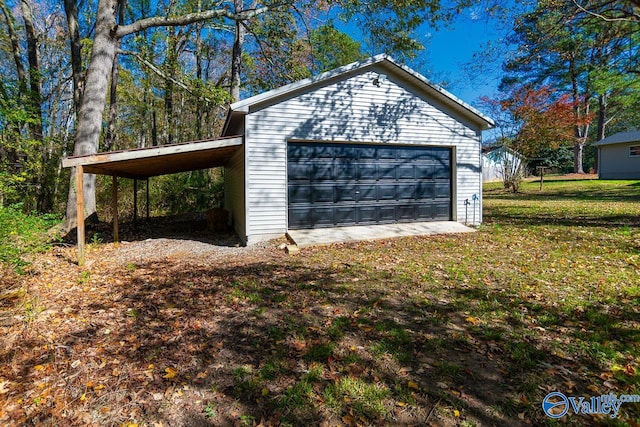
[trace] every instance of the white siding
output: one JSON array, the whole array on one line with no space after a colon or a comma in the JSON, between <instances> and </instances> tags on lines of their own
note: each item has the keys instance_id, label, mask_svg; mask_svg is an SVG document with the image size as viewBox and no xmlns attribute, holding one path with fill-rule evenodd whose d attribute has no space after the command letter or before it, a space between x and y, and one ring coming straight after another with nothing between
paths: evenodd
<instances>
[{"instance_id":1,"label":"white siding","mask_svg":"<svg viewBox=\"0 0 640 427\"><path fill-rule=\"evenodd\" d=\"M603 145L599 147L600 154L599 163L599 179L640 179L640 156L630 156L630 146L640 146L640 141L637 142Z\"/></svg>"},{"instance_id":2,"label":"white siding","mask_svg":"<svg viewBox=\"0 0 640 427\"><path fill-rule=\"evenodd\" d=\"M247 234L251 239L281 234L287 231L287 190L286 143L290 140L308 140L350 142L433 145L453 147L456 157L454 193L454 218L462 222L465 218L464 199L471 199L474 194L481 196L480 128L452 117L446 108L418 96L419 90L391 75L378 86L373 84L376 67L357 75L342 79L249 113L245 120L245 144L247 159ZM481 221L481 203L476 203L476 223ZM472 205L469 209L469 221L473 220Z\"/></svg>"},{"instance_id":3,"label":"white siding","mask_svg":"<svg viewBox=\"0 0 640 427\"><path fill-rule=\"evenodd\" d=\"M245 150L243 145L240 149L236 151L224 169L225 195L225 208L230 212L232 220L233 228L241 239L246 242L246 218L244 214L245 210Z\"/></svg>"}]
</instances>

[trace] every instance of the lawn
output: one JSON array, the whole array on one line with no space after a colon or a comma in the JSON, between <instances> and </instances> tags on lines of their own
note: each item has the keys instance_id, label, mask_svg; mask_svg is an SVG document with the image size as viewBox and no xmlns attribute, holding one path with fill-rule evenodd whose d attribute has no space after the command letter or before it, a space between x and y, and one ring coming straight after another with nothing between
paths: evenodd
<instances>
[{"instance_id":1,"label":"lawn","mask_svg":"<svg viewBox=\"0 0 640 427\"><path fill-rule=\"evenodd\" d=\"M21 297L2 298L0 360L0 423L8 425L40 424L55 425L235 426L500 425L639 425L640 403L624 403L617 416L567 414L558 422L543 414L541 402L550 391L587 397L608 394L640 394L640 182L547 179L541 193L536 182L525 182L519 195L507 193L496 184L488 184L484 193L484 223L477 233L410 238L309 248L292 257L272 247L206 260L187 254L134 263L116 255L125 245L91 244L85 268L75 266L73 248L57 247L39 255L11 287L21 286Z\"/></svg>"}]
</instances>

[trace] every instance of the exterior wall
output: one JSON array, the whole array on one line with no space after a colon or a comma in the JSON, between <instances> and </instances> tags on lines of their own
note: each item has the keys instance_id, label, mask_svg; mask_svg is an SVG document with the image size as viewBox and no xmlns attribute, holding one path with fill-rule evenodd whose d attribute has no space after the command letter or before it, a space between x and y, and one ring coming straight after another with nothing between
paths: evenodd
<instances>
[{"instance_id":1,"label":"exterior wall","mask_svg":"<svg viewBox=\"0 0 640 427\"><path fill-rule=\"evenodd\" d=\"M636 142L605 145L599 147L599 179L640 179L640 156L631 157L629 154L629 147L640 145L640 141Z\"/></svg>"},{"instance_id":2,"label":"exterior wall","mask_svg":"<svg viewBox=\"0 0 640 427\"><path fill-rule=\"evenodd\" d=\"M389 76L377 86L372 83L377 72L386 73L373 67L352 76L329 82L322 86L271 105L249 112L245 118L245 145L247 160L247 235L251 241L284 234L287 229L287 182L286 147L289 140L432 145L451 147L456 155L453 190L453 220L465 221L465 198L471 202L474 193L480 198L476 206L476 223L481 222L481 133L478 127L454 118L446 107L434 104L418 95L418 89L394 76ZM469 208L469 222L472 218L473 203Z\"/></svg>"},{"instance_id":3,"label":"exterior wall","mask_svg":"<svg viewBox=\"0 0 640 427\"><path fill-rule=\"evenodd\" d=\"M242 240L246 243L246 234L245 199L245 149L243 145L232 157L224 169L224 186L225 208L230 212L232 224L235 231Z\"/></svg>"},{"instance_id":4,"label":"exterior wall","mask_svg":"<svg viewBox=\"0 0 640 427\"><path fill-rule=\"evenodd\" d=\"M502 181L504 177L505 165L505 161L507 161L511 168L510 170L515 171L522 163L522 159L509 151L505 153L505 151L501 149L496 149L488 153L487 153L482 156L482 174L483 182L489 182Z\"/></svg>"}]
</instances>

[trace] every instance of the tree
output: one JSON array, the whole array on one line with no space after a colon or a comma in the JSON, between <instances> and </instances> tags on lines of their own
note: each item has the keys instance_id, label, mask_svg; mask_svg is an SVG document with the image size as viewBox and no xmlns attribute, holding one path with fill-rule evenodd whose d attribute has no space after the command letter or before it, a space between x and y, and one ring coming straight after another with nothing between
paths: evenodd
<instances>
[{"instance_id":1,"label":"tree","mask_svg":"<svg viewBox=\"0 0 640 427\"><path fill-rule=\"evenodd\" d=\"M583 149L589 141L603 139L607 125L625 115L626 106L637 100L637 91L635 87L640 53L638 41L640 26L628 21L635 11L634 2L587 1L563 2L547 0L538 2L533 10L514 18L514 31L509 40L518 50L505 65L506 74L503 83L506 87L512 84L530 83L535 85L550 84L563 92L571 95L576 116L587 116L592 112L597 112L597 132L594 136L588 120L574 129L574 172L583 173Z\"/></svg>"},{"instance_id":2,"label":"tree","mask_svg":"<svg viewBox=\"0 0 640 427\"><path fill-rule=\"evenodd\" d=\"M116 20L118 0L98 0L95 28L89 64L84 81L84 90L77 118L76 137L73 154L80 155L92 154L98 151L105 101L109 86L109 79L113 66L118 44L124 37L153 28L183 26L214 19L225 19L236 27L237 40L236 59L241 43L241 28L248 29L250 21L269 12L270 19L287 23L287 16L303 20L305 7L318 8L341 7L345 19L359 17L362 26L374 41L383 42L388 51L402 52L409 56L421 46L411 35L424 22L434 23L453 15L468 3L464 0L454 0L448 8L444 8L438 0L399 0L392 2L363 2L359 0L331 0L314 5L287 0L270 0L254 2L249 9L240 1L230 2L216 2L205 7L203 2L179 4L165 15L135 19L129 24L117 25ZM85 215L95 214L95 177L90 175L84 181ZM76 225L76 196L72 179L67 203L66 224L68 229ZM231 77L234 94L237 93L238 60ZM304 44L293 45L297 49L304 49ZM281 32L287 30L286 26L278 28Z\"/></svg>"},{"instance_id":3,"label":"tree","mask_svg":"<svg viewBox=\"0 0 640 427\"><path fill-rule=\"evenodd\" d=\"M364 59L366 56L362 51L360 43L356 41L348 35L338 30L332 25L323 25L312 31L309 37L309 41L311 45L311 50L314 72L322 72L334 69L347 64Z\"/></svg>"},{"instance_id":4,"label":"tree","mask_svg":"<svg viewBox=\"0 0 640 427\"><path fill-rule=\"evenodd\" d=\"M179 16L160 16L141 19L127 25L116 26L117 0L100 0L98 4L95 32L91 54L84 84L84 93L79 111L76 138L73 155L95 154L98 150L101 131L102 118L109 86L109 77L111 73L119 40L128 35L142 31L148 28L163 26L181 26L223 16L236 20L249 19L280 5L266 6L261 8L249 10L236 14L223 7L200 12L186 13ZM95 176L91 174L84 180L85 208L85 215L91 215L96 212L95 197ZM76 207L76 192L71 181L66 214L66 228L70 229L75 226L77 220ZM75 171L72 171L71 180L74 181Z\"/></svg>"},{"instance_id":5,"label":"tree","mask_svg":"<svg viewBox=\"0 0 640 427\"><path fill-rule=\"evenodd\" d=\"M505 149L505 153L512 149L528 158L538 157L540 153L550 149L556 150L562 146L573 146L575 142L575 128L587 126L591 120L591 115L577 115L574 101L569 93L556 96L554 90L547 86L537 88L530 85L524 85L515 88L505 96L497 99L482 98L483 105L494 112L498 118L496 125L502 134L498 141ZM518 191L521 175L521 171L511 165L505 165L505 187L511 188L514 192Z\"/></svg>"}]
</instances>

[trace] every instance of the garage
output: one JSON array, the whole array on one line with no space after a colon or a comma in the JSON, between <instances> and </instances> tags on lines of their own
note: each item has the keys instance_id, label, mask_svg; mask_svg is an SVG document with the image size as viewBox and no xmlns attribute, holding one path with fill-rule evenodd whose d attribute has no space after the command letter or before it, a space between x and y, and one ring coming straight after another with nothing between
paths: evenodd
<instances>
[{"instance_id":1,"label":"garage","mask_svg":"<svg viewBox=\"0 0 640 427\"><path fill-rule=\"evenodd\" d=\"M447 221L451 219L451 185L452 179L451 148L426 146L397 146L365 144L301 142L288 142L287 153L288 225L290 229L296 229L422 221Z\"/></svg>"},{"instance_id":2,"label":"garage","mask_svg":"<svg viewBox=\"0 0 640 427\"><path fill-rule=\"evenodd\" d=\"M481 152L482 132L494 126L492 120L413 70L383 54L238 101L230 106L222 136L242 135L245 141L225 166L225 208L230 212L234 229L245 243L252 244L294 232L308 234L315 230L320 234L336 236L352 230L389 229L401 224L403 228L429 228L439 223L457 222L477 225L482 222L482 173Z\"/></svg>"}]
</instances>

